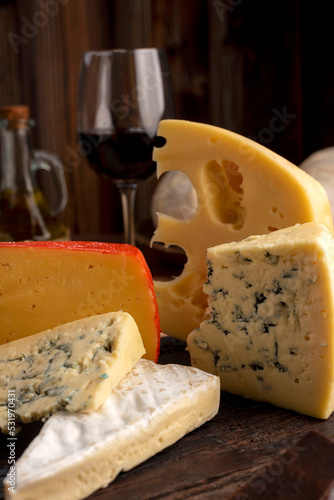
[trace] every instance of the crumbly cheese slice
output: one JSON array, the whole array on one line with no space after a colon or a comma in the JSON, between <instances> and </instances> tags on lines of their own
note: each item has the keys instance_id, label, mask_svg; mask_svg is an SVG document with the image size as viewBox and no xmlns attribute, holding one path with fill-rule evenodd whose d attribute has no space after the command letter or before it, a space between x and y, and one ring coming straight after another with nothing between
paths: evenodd
<instances>
[{"instance_id":1,"label":"crumbly cheese slice","mask_svg":"<svg viewBox=\"0 0 334 500\"><path fill-rule=\"evenodd\" d=\"M89 242L44 242L34 242L0 243L0 344L15 340L69 322L90 316L116 311L126 311L134 318L142 336L146 352L145 358L157 361L159 352L160 338L159 315L152 277L146 261L139 249L130 245Z\"/></svg>"},{"instance_id":2,"label":"crumbly cheese slice","mask_svg":"<svg viewBox=\"0 0 334 500\"><path fill-rule=\"evenodd\" d=\"M222 389L237 394L264 401L305 414L320 418L327 418L334 411L334 239L325 226L314 223L307 223L266 235L250 237L242 241L221 245L208 249L208 280L203 290L210 296L210 317L188 336L188 347L193 365L220 376Z\"/></svg>"},{"instance_id":3,"label":"crumbly cheese slice","mask_svg":"<svg viewBox=\"0 0 334 500\"><path fill-rule=\"evenodd\" d=\"M118 312L95 316L69 323L41 333L0 346L0 427L3 432L12 431L7 424L9 410L17 420L25 423L47 417L57 411L65 409L72 412L79 411L91 411L97 409L109 395L111 391L128 371L132 368L145 352L140 333L134 320L128 313ZM9 420L13 420L10 415Z\"/></svg>"},{"instance_id":4,"label":"crumbly cheese slice","mask_svg":"<svg viewBox=\"0 0 334 500\"><path fill-rule=\"evenodd\" d=\"M251 235L270 233L278 229L312 221L324 224L332 232L332 220L328 198L324 189L317 181L297 167L268 149L244 137L220 128L203 124L177 120L165 120L160 123L158 134L166 139L166 145L153 151L159 177L166 171L178 170L186 174L193 185L197 198L197 209L195 214L185 220L179 220L159 213L158 224L153 240L181 247L186 252L187 262L181 275L168 282L155 282L162 329L165 333L185 340L187 336L204 319L207 299L202 290L206 274L206 248L232 241L239 241ZM190 213L185 199L178 209Z\"/></svg>"},{"instance_id":5,"label":"crumbly cheese slice","mask_svg":"<svg viewBox=\"0 0 334 500\"><path fill-rule=\"evenodd\" d=\"M10 491L9 476L4 485L5 499L18 500L71 500L84 498L99 488L107 486L120 472L129 470L173 443L214 416L218 411L220 395L219 378L190 367L175 365L157 365L150 361L140 360L127 376L120 382L100 409L90 414L62 412L52 416L16 463L16 483L15 492Z\"/></svg>"}]
</instances>

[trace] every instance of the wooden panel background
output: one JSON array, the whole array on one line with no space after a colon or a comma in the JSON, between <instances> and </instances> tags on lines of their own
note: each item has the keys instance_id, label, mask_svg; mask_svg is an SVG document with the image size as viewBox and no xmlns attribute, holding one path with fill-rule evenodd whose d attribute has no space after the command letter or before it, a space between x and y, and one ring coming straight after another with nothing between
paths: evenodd
<instances>
[{"instance_id":1,"label":"wooden panel background","mask_svg":"<svg viewBox=\"0 0 334 500\"><path fill-rule=\"evenodd\" d=\"M332 61L333 39L333 8L330 2L320 8L300 0L262 1L228 0L0 0L0 104L29 104L37 124L34 133L34 146L58 153L65 166L70 198L63 218L74 234L105 234L121 230L120 201L113 186L97 177L88 167L85 158L79 153L76 131L76 115L78 80L81 57L84 51L120 47L131 48L153 46L166 47L173 80L177 117L215 124L251 137L297 164L313 151L334 144L334 73ZM137 220L143 220L150 215L147 201L156 181L150 181L141 187L137 202Z\"/></svg>"}]
</instances>

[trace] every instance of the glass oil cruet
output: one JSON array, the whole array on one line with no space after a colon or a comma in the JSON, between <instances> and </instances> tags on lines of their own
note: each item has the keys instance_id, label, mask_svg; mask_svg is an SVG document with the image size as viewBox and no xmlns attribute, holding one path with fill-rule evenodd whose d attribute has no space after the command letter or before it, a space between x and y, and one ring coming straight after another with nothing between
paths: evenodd
<instances>
[{"instance_id":1,"label":"glass oil cruet","mask_svg":"<svg viewBox=\"0 0 334 500\"><path fill-rule=\"evenodd\" d=\"M68 231L64 224L60 222L58 215L64 210L67 202L67 191L64 174L63 167L57 156L46 151L32 149L31 140L31 128L35 122L29 118L29 106L1 106L0 111L0 241L51 240L63 240L68 239ZM47 171L54 186L54 190L57 194L56 206L51 208L47 202L46 197L37 182L37 173L41 169Z\"/></svg>"}]
</instances>

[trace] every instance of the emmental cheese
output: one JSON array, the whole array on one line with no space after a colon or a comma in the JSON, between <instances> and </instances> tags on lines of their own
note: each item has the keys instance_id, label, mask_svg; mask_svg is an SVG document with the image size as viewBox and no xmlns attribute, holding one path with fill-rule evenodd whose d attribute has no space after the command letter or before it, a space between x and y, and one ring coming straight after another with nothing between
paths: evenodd
<instances>
[{"instance_id":1,"label":"emmental cheese","mask_svg":"<svg viewBox=\"0 0 334 500\"><path fill-rule=\"evenodd\" d=\"M188 433L216 415L219 406L220 392L219 378L190 367L175 365L158 365L148 360L140 360L129 374L121 381L98 411L88 414L62 412L52 416L16 463L15 491L10 490L10 477L4 484L5 498L12 500L78 500L86 497L99 488L106 487L120 472L129 470L178 440Z\"/></svg>"},{"instance_id":2,"label":"emmental cheese","mask_svg":"<svg viewBox=\"0 0 334 500\"><path fill-rule=\"evenodd\" d=\"M141 336L134 320L128 313L118 312L95 316L63 325L47 331L0 346L0 429L13 435L15 424L10 428L7 420L25 423L47 417L56 412L65 409L72 412L81 411L93 411L100 407L120 380L128 373L145 352ZM8 418L8 411L13 415Z\"/></svg>"},{"instance_id":3,"label":"emmental cheese","mask_svg":"<svg viewBox=\"0 0 334 500\"><path fill-rule=\"evenodd\" d=\"M240 242L233 242L208 249L208 278L204 290L210 297L210 317L188 336L188 346L193 366L197 367L220 376L222 389L240 395L263 401L318 418L326 419L334 411L334 240L326 227L316 223L308 223L276 231L269 235L250 237Z\"/></svg>"},{"instance_id":4,"label":"emmental cheese","mask_svg":"<svg viewBox=\"0 0 334 500\"><path fill-rule=\"evenodd\" d=\"M332 220L329 203L325 190L316 180L283 158L264 147L244 137L220 128L203 124L176 120L165 120L160 123L158 134L166 139L166 145L154 149L154 158L157 163L158 177L167 171L178 170L187 175L195 190L197 198L197 211L185 220L179 220L163 214L158 214L158 226L152 240L181 247L186 252L187 262L181 275L168 282L156 282L155 287L159 306L162 331L183 340L204 319L207 299L202 290L206 273L206 248L232 241L239 241L253 234L264 234L299 223L316 222L323 224L332 232ZM189 213L187 203L183 202L179 208Z\"/></svg>"},{"instance_id":5,"label":"emmental cheese","mask_svg":"<svg viewBox=\"0 0 334 500\"><path fill-rule=\"evenodd\" d=\"M151 273L140 250L129 245L88 242L42 242L0 243L0 344L49 329L59 325L89 316L122 310L129 313L134 319L142 336L146 352L145 357L152 360L157 360L159 352L160 338L160 327L157 303Z\"/></svg>"}]
</instances>

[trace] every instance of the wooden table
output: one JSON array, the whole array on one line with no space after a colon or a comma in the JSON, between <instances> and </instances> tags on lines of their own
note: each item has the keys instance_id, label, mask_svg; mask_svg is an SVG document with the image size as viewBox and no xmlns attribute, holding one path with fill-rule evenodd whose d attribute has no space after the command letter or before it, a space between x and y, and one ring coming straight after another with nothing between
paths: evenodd
<instances>
[{"instance_id":1,"label":"wooden table","mask_svg":"<svg viewBox=\"0 0 334 500\"><path fill-rule=\"evenodd\" d=\"M261 468L274 460L281 451L290 446L311 430L317 430L328 437L334 438L334 413L326 422L261 403L222 392L220 409L217 416L173 445L129 472L120 474L108 488L98 491L89 498L103 500L177 500L182 499L203 500L224 499L259 472ZM162 346L159 362L163 364L170 363L189 364L189 357L185 350L185 344L167 337L162 339ZM28 424L18 437L17 446L17 457L22 452L41 427L40 423ZM6 436L0 436L0 472L2 481L7 471L7 461ZM1 487L0 499L4 498Z\"/></svg>"}]
</instances>

